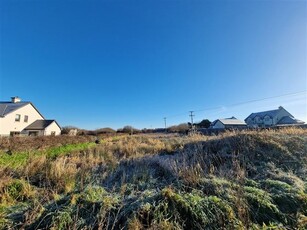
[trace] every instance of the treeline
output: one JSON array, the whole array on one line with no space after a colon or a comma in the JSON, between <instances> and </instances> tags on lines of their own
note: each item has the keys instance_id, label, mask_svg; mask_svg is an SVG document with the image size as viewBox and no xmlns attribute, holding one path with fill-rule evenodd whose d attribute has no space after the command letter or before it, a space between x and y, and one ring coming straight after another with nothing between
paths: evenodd
<instances>
[{"instance_id":1,"label":"treeline","mask_svg":"<svg viewBox=\"0 0 307 230\"><path fill-rule=\"evenodd\" d=\"M73 135L104 135L125 134L129 134L152 133L159 133L163 132L172 133L188 133L189 131L192 127L191 123L180 123L182 124L170 126L166 130L165 128L149 129L143 128L145 129L139 129L135 128L132 126L128 125L123 127L116 130L109 127L92 130L79 129L79 128L73 126L69 126L63 127L62 132L62 134L69 134L73 133ZM209 128L209 127L211 123L208 119L205 119L201 121L201 122L193 124L194 128L198 129L201 128ZM74 131L76 132L71 132Z\"/></svg>"}]
</instances>

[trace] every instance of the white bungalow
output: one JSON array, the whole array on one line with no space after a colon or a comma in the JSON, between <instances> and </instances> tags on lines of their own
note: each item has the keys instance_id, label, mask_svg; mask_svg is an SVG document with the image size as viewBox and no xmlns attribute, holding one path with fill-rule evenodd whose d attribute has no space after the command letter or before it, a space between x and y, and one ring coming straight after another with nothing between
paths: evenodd
<instances>
[{"instance_id":1,"label":"white bungalow","mask_svg":"<svg viewBox=\"0 0 307 230\"><path fill-rule=\"evenodd\" d=\"M211 123L210 128L213 129L242 129L247 127L246 123L234 117L230 117L232 118L218 119L216 120Z\"/></svg>"}]
</instances>

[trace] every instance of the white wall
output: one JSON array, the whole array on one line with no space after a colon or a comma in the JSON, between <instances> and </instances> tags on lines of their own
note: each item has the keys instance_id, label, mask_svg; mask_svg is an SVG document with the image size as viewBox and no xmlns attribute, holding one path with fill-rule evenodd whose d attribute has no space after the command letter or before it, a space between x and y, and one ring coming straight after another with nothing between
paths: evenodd
<instances>
[{"instance_id":1,"label":"white wall","mask_svg":"<svg viewBox=\"0 0 307 230\"><path fill-rule=\"evenodd\" d=\"M221 122L218 120L212 128L218 129L222 129L225 128L225 125Z\"/></svg>"},{"instance_id":2,"label":"white wall","mask_svg":"<svg viewBox=\"0 0 307 230\"><path fill-rule=\"evenodd\" d=\"M26 127L35 121L39 119L44 119L36 110L31 104L28 104L10 113L4 117L2 118L1 116L0 121L0 135L6 136L11 134L9 133L11 132L20 132ZM15 121L15 118L16 114L20 114L21 116L20 120L19 122ZM28 122L24 122L24 116L27 115L28 117Z\"/></svg>"},{"instance_id":3,"label":"white wall","mask_svg":"<svg viewBox=\"0 0 307 230\"><path fill-rule=\"evenodd\" d=\"M61 134L61 130L59 126L57 125L55 121L51 123L45 130L44 136L45 135L51 135L52 132L55 132L55 135L59 135Z\"/></svg>"},{"instance_id":4,"label":"white wall","mask_svg":"<svg viewBox=\"0 0 307 230\"><path fill-rule=\"evenodd\" d=\"M291 116L291 114L284 109L282 107L274 118L273 121L274 119L274 125L278 123L279 119L280 120L285 116Z\"/></svg>"},{"instance_id":5,"label":"white wall","mask_svg":"<svg viewBox=\"0 0 307 230\"><path fill-rule=\"evenodd\" d=\"M266 115L263 120L263 122L266 126L270 126L273 125L273 121L271 117L267 115Z\"/></svg>"}]
</instances>

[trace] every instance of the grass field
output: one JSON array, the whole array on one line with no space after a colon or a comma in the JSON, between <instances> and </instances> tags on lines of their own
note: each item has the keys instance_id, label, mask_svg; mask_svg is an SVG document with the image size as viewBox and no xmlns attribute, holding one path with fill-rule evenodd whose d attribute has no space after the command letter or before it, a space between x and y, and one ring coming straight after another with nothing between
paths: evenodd
<instances>
[{"instance_id":1,"label":"grass field","mask_svg":"<svg viewBox=\"0 0 307 230\"><path fill-rule=\"evenodd\" d=\"M0 139L0 229L168 229L307 229L307 130L290 128L279 130L229 132L216 136L191 135L187 136L171 135L145 135L101 137L100 144L95 144L92 137L66 137Z\"/></svg>"}]
</instances>

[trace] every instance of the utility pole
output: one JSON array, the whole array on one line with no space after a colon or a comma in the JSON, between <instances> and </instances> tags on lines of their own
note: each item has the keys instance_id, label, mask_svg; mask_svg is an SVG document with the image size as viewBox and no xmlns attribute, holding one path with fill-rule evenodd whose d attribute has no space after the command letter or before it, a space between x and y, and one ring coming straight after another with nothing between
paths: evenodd
<instances>
[{"instance_id":1,"label":"utility pole","mask_svg":"<svg viewBox=\"0 0 307 230\"><path fill-rule=\"evenodd\" d=\"M167 129L165 128L167 128L166 121L166 117L164 117L165 130L166 133Z\"/></svg>"},{"instance_id":2,"label":"utility pole","mask_svg":"<svg viewBox=\"0 0 307 230\"><path fill-rule=\"evenodd\" d=\"M194 111L189 111L190 113L189 117L190 115L191 118L191 128L193 132L194 130L193 117L196 116L192 113L194 113Z\"/></svg>"}]
</instances>

